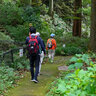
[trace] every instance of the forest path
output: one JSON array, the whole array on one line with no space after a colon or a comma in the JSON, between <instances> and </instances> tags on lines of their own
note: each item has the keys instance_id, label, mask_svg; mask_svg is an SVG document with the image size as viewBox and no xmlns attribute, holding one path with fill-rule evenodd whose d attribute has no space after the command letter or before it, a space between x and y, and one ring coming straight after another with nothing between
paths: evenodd
<instances>
[{"instance_id":1,"label":"forest path","mask_svg":"<svg viewBox=\"0 0 96 96\"><path fill-rule=\"evenodd\" d=\"M47 62L45 63L47 64L42 64L42 69L41 71L42 75L38 76L39 83L37 83L37 84L31 81L30 80L30 72L27 72L25 77L18 82L18 86L17 86L9 91L7 94L7 96L45 96L46 92L48 91L48 87L49 87L51 82L59 75L59 72L58 67L63 65L63 66L65 65L65 61L70 59L70 56L57 56L54 58L54 62L55 63L51 64Z\"/></svg>"}]
</instances>

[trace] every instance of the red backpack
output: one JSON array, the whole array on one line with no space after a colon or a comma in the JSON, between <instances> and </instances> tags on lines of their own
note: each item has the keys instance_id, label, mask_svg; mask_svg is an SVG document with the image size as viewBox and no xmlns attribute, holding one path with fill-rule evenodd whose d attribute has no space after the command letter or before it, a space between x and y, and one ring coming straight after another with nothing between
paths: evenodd
<instances>
[{"instance_id":1,"label":"red backpack","mask_svg":"<svg viewBox=\"0 0 96 96\"><path fill-rule=\"evenodd\" d=\"M39 50L39 46L37 38L37 36L33 37L29 36L30 40L29 38L28 47L29 54L37 54L38 50Z\"/></svg>"}]
</instances>

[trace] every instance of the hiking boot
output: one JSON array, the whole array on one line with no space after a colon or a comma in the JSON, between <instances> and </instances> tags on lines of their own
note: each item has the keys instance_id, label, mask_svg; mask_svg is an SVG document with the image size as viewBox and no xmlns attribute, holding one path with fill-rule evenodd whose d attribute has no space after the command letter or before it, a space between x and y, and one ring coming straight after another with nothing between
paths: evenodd
<instances>
[{"instance_id":1,"label":"hiking boot","mask_svg":"<svg viewBox=\"0 0 96 96\"><path fill-rule=\"evenodd\" d=\"M38 83L39 81L34 79L34 83Z\"/></svg>"},{"instance_id":2,"label":"hiking boot","mask_svg":"<svg viewBox=\"0 0 96 96\"><path fill-rule=\"evenodd\" d=\"M31 81L35 81L35 79L31 79Z\"/></svg>"}]
</instances>

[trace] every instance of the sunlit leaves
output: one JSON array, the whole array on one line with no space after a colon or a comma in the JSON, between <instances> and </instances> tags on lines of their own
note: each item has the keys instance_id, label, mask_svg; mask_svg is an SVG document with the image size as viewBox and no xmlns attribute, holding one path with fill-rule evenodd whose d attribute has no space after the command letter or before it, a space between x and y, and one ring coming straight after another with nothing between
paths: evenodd
<instances>
[{"instance_id":1,"label":"sunlit leaves","mask_svg":"<svg viewBox=\"0 0 96 96\"><path fill-rule=\"evenodd\" d=\"M51 94L49 90L49 93L51 95L46 95L49 96L95 96L96 94L96 64L92 64L94 63L90 62L89 55L85 54L76 54L75 58L73 57L70 61L74 63L75 64L71 64L69 67L69 69L78 68L74 70L75 71L68 74L61 79L62 78L58 79L57 80L56 88L58 88L54 91L51 91ZM87 69L86 70L82 69L83 63L90 63L88 64L89 66L91 63L91 67L87 67ZM58 91L58 95L56 94Z\"/></svg>"},{"instance_id":2,"label":"sunlit leaves","mask_svg":"<svg viewBox=\"0 0 96 96\"><path fill-rule=\"evenodd\" d=\"M16 74L12 68L6 67L0 67L0 94L3 94L5 90L11 87L12 87L15 82L15 80L19 79L18 78L18 76L16 76Z\"/></svg>"},{"instance_id":3,"label":"sunlit leaves","mask_svg":"<svg viewBox=\"0 0 96 96\"><path fill-rule=\"evenodd\" d=\"M77 68L81 68L83 65L83 63L75 63L75 67Z\"/></svg>"},{"instance_id":4,"label":"sunlit leaves","mask_svg":"<svg viewBox=\"0 0 96 96\"><path fill-rule=\"evenodd\" d=\"M75 56L70 59L70 63L72 63L69 67L69 69L80 68L84 66L82 65L88 65L93 64L91 63L93 62L88 59L90 58L88 54L76 54Z\"/></svg>"},{"instance_id":5,"label":"sunlit leaves","mask_svg":"<svg viewBox=\"0 0 96 96\"><path fill-rule=\"evenodd\" d=\"M90 76L95 75L94 70L92 69L96 68L96 67L92 67L91 70L85 70L81 69L80 71L80 69L74 70L76 71L72 73L74 74L70 74L66 76L65 75L65 79L58 79L57 82L57 89L52 93L53 95L46 95L49 96L55 96L55 94L59 93L58 94L58 96L86 96L90 94L90 96L94 96L96 89L95 91L96 87L96 79L95 79L92 77ZM90 69L89 67L88 69Z\"/></svg>"}]
</instances>

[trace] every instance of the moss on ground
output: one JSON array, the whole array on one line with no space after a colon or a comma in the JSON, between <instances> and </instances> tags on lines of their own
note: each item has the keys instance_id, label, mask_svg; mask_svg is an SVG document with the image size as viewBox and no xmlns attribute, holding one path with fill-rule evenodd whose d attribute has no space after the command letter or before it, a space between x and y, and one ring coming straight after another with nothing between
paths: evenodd
<instances>
[{"instance_id":1,"label":"moss on ground","mask_svg":"<svg viewBox=\"0 0 96 96\"><path fill-rule=\"evenodd\" d=\"M46 92L47 94L48 88L49 87L51 82L56 79L56 78L59 74L58 66L59 66L65 65L65 61L68 60L69 60L70 57L56 56L54 60L54 62L55 63L51 64L47 62L44 64L42 64L42 68L41 73L43 75L38 76L39 83L37 84L33 83L35 82L30 81L30 72L26 72L26 76L18 82L18 86L12 89L8 92L7 96L45 96Z\"/></svg>"}]
</instances>

